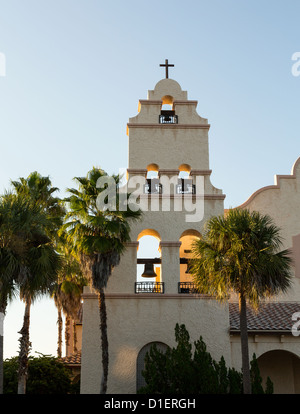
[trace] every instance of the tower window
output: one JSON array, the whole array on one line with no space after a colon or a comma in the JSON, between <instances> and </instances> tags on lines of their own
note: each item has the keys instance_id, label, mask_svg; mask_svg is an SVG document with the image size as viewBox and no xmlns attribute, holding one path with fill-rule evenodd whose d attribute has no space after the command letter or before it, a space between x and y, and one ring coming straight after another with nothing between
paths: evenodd
<instances>
[{"instance_id":1,"label":"tower window","mask_svg":"<svg viewBox=\"0 0 300 414\"><path fill-rule=\"evenodd\" d=\"M159 179L158 174L158 167L157 165L157 170L148 170L146 181L146 183L144 186L144 193L147 194L161 194L162 192L162 186Z\"/></svg>"}]
</instances>

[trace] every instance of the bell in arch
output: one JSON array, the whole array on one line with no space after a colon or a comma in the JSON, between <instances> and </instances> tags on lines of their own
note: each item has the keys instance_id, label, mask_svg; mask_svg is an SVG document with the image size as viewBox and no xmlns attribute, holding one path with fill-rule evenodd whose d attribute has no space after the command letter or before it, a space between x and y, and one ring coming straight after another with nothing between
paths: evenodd
<instances>
[{"instance_id":1,"label":"bell in arch","mask_svg":"<svg viewBox=\"0 0 300 414\"><path fill-rule=\"evenodd\" d=\"M154 270L154 264L152 263L145 263L144 271L141 276L147 278L152 278L157 277L157 275Z\"/></svg>"}]
</instances>

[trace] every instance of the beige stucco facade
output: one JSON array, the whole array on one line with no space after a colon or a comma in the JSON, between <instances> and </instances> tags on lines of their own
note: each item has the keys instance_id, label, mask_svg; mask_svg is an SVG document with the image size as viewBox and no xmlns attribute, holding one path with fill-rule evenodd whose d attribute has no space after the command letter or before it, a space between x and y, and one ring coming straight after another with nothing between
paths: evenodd
<instances>
[{"instance_id":1,"label":"beige stucco facade","mask_svg":"<svg viewBox=\"0 0 300 414\"><path fill-rule=\"evenodd\" d=\"M295 277L293 281L293 286L288 293L275 300L286 301L299 301L300 297L300 156L293 164L290 175L276 175L274 179L274 184L257 190L249 199L239 207L246 208L252 211L256 210L264 214L269 214L273 219L275 223L281 230L281 235L284 249L291 249L293 257L295 270Z\"/></svg>"},{"instance_id":2,"label":"beige stucco facade","mask_svg":"<svg viewBox=\"0 0 300 414\"><path fill-rule=\"evenodd\" d=\"M114 269L106 290L107 310L108 317L109 365L108 393L123 394L136 392L139 367L138 360L140 351L148 344L159 342L169 346L175 346L174 330L176 323L185 324L193 341L202 336L213 357L218 360L223 355L227 364L241 370L241 360L239 334L230 334L229 303L221 304L211 297L190 293L180 293L180 284L190 280L184 259L190 257L190 246L193 239L201 235L206 221L212 216L224 214L224 193L210 182L211 171L209 163L208 135L210 124L196 112L197 102L188 100L187 92L182 90L179 84L171 79L163 79L157 83L153 90L148 91L148 97L139 101L138 114L128 120L127 131L129 144L128 167L128 183L130 191L134 191L135 178L147 184L147 175L150 171L155 173L163 188L160 192L153 194L143 192L139 199L145 209L142 220L132 224L131 238L121 259L120 265ZM291 176L279 176L274 186L260 190L240 207L258 210L273 216L277 224L282 227L285 246L294 248L297 269L294 286L286 297L277 300L298 301L300 269L299 253L300 241L300 160L294 166ZM81 393L99 393L101 377L101 360L98 301L96 296L88 287L84 289L81 373ZM282 352L287 377L290 385L285 384L285 380L277 380L276 391L299 392L298 358L300 354L299 338L289 335L268 335L264 334L249 337L250 355L254 352L260 357L264 377L272 367L274 376L280 376L274 367L274 359L266 353L273 351ZM160 280L164 285L163 293L136 292L138 251L140 240L145 235L154 236L159 242ZM180 172L186 172L195 190L183 195L176 192L176 185ZM169 123L160 118L166 104L170 105L173 117Z\"/></svg>"},{"instance_id":3,"label":"beige stucco facade","mask_svg":"<svg viewBox=\"0 0 300 414\"><path fill-rule=\"evenodd\" d=\"M209 350L218 359L223 355L228 361L230 357L228 334L229 327L228 310L226 304L221 305L209 297L197 298L192 298L186 295L179 298L177 294L130 294L124 295L107 293L108 327L109 353L110 358L108 392L117 394L136 393L137 360L140 350L147 344L155 342L161 342L171 347L175 346L174 331L176 322L185 324L193 340L199 339L200 331L208 346ZM99 329L98 304L94 297L86 292L84 296L85 306L83 324L85 330L85 323L89 330L85 333L87 340L83 343L81 380L82 384L81 393L99 393L101 374L101 355L99 351ZM85 315L93 315L92 319L86 320Z\"/></svg>"},{"instance_id":4,"label":"beige stucco facade","mask_svg":"<svg viewBox=\"0 0 300 414\"><path fill-rule=\"evenodd\" d=\"M261 188L254 193L239 207L267 214L273 218L274 222L281 230L283 249L290 249L294 263L293 270L292 286L287 292L270 299L270 302L294 303L298 313L300 309L300 156L292 166L291 173L287 175L275 175L274 184ZM254 352L258 359L261 372L264 380L268 374L274 382L274 392L279 393L300 393L300 347L299 336L294 336L289 332L273 332L269 334L265 333L249 334L249 351L251 356ZM232 365L238 367L239 363L240 337L232 334L231 339L231 353ZM299 319L292 319L294 314L290 314L291 326Z\"/></svg>"}]
</instances>

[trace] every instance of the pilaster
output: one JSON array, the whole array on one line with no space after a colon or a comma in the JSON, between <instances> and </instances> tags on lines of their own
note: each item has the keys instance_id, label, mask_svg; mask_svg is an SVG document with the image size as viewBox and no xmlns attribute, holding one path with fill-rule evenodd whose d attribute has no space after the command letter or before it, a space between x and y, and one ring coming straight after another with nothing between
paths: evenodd
<instances>
[{"instance_id":1,"label":"pilaster","mask_svg":"<svg viewBox=\"0 0 300 414\"><path fill-rule=\"evenodd\" d=\"M161 272L162 280L165 284L165 292L172 294L178 292L178 283L180 280L180 258L179 249L181 245L181 242L167 241L160 241L161 257Z\"/></svg>"}]
</instances>

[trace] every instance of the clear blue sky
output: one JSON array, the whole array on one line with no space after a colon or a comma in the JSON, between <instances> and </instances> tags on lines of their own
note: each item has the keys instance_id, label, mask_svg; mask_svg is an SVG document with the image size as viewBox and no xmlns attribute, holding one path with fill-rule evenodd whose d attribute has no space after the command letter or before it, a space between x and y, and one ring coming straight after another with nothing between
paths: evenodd
<instances>
[{"instance_id":1,"label":"clear blue sky","mask_svg":"<svg viewBox=\"0 0 300 414\"><path fill-rule=\"evenodd\" d=\"M198 113L210 121L210 166L213 171L212 183L226 194L225 207L237 206L246 200L254 191L263 186L273 184L274 174L289 174L293 164L300 155L300 122L299 118L300 78L292 75L292 54L300 51L300 4L298 0L281 1L259 0L191 0L113 1L91 0L0 0L0 52L6 57L6 76L0 77L0 140L1 146L0 193L9 188L10 180L26 175L35 170L51 177L53 185L59 187L63 196L66 188L73 185L72 177L84 175L93 166L100 166L111 174L127 166L127 146L126 125L128 118L137 115L138 100L147 98L147 93L165 74L159 66L166 58L176 66L170 69L170 77L178 81L190 99L198 100ZM56 315L54 307L44 301L33 306L31 330L33 351L56 354ZM23 306L16 302L10 306L5 322L5 356L16 355L18 349L17 332L22 326ZM46 318L45 324L40 322L40 315Z\"/></svg>"}]
</instances>

